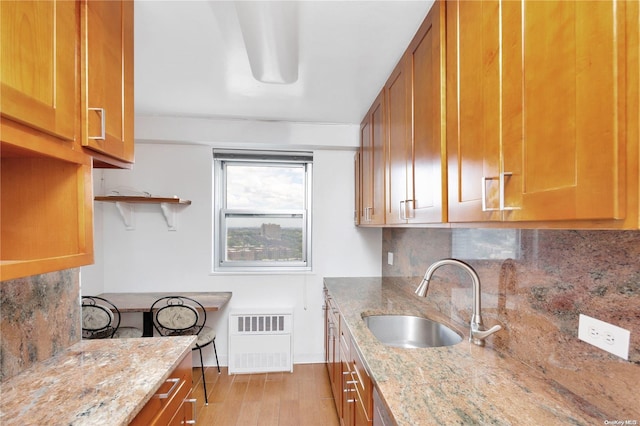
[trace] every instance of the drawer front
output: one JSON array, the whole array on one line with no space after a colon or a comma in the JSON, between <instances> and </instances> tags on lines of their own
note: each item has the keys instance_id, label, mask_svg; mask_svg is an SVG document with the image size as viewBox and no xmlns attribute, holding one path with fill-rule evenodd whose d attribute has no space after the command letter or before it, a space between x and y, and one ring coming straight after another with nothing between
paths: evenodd
<instances>
[{"instance_id":1,"label":"drawer front","mask_svg":"<svg viewBox=\"0 0 640 426\"><path fill-rule=\"evenodd\" d=\"M133 425L167 425L175 417L177 412L181 411L183 406L184 400L188 398L192 387L192 358L190 352L176 369L172 373L169 378L159 389L130 424Z\"/></svg>"},{"instance_id":2,"label":"drawer front","mask_svg":"<svg viewBox=\"0 0 640 426\"><path fill-rule=\"evenodd\" d=\"M357 349L354 344L351 350L351 356L354 370L353 375L356 381L356 389L358 393L360 402L367 420L371 422L372 416L372 385L371 380L364 366L364 363Z\"/></svg>"}]
</instances>

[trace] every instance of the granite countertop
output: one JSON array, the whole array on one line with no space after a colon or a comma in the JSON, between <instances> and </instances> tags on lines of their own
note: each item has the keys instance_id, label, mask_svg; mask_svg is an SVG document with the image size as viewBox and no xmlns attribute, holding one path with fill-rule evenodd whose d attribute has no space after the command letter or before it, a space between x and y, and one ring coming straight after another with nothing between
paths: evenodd
<instances>
[{"instance_id":1,"label":"granite countertop","mask_svg":"<svg viewBox=\"0 0 640 426\"><path fill-rule=\"evenodd\" d=\"M600 412L578 396L558 388L533 369L518 361L489 348L476 346L468 342L469 330L452 323L430 306L427 300L408 293L398 282L401 278L324 278L325 285L340 311L366 363L370 376L398 425L473 424L564 424L585 425L602 424L604 420ZM363 314L405 314L428 317L444 323L462 334L465 338L462 343L448 347L407 349L384 346L372 334L362 320Z\"/></svg>"},{"instance_id":2,"label":"granite countertop","mask_svg":"<svg viewBox=\"0 0 640 426\"><path fill-rule=\"evenodd\" d=\"M185 355L190 356L194 336L175 337L82 340L58 355L40 363L1 383L0 424L8 426L29 424L48 425L128 425L179 364Z\"/></svg>"}]
</instances>

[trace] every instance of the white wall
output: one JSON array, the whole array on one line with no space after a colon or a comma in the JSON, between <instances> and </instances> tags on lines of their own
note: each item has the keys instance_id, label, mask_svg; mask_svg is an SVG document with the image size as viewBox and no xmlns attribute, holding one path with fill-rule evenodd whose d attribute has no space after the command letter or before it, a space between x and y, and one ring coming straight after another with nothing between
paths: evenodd
<instances>
[{"instance_id":1,"label":"white wall","mask_svg":"<svg viewBox=\"0 0 640 426\"><path fill-rule=\"evenodd\" d=\"M212 147L207 145L137 143L136 148L136 162L133 170L94 170L94 184L96 195L108 194L111 189L123 188L147 192L159 196L178 196L192 201L192 205L183 207L178 216L178 231L169 231L158 204L136 204L135 230L126 230L114 203L95 202L96 220L95 224L96 264L82 269L82 290L84 294L107 292L196 291L230 291L234 293L228 308L208 318L208 323L217 329L218 337L216 341L221 364L227 366L227 316L229 308L290 306L294 308L294 363L319 362L323 361L323 309L322 279L326 276L379 276L381 272L381 231L377 229L360 229L353 225L354 186L353 181L353 150L324 148L314 152L313 197L313 271L307 274L271 275L224 275L211 273L212 198ZM205 350L205 365L216 365L212 351ZM125 320L140 325L142 316L131 314Z\"/></svg>"}]
</instances>

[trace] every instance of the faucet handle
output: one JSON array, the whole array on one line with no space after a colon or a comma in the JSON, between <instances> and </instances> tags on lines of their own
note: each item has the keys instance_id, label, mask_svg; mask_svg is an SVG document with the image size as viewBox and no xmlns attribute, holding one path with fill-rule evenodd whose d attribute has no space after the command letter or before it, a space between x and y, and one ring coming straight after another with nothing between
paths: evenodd
<instances>
[{"instance_id":1,"label":"faucet handle","mask_svg":"<svg viewBox=\"0 0 640 426\"><path fill-rule=\"evenodd\" d=\"M470 341L479 346L484 346L485 344L484 340L489 336L493 334L502 329L501 325L496 325L487 330L471 330Z\"/></svg>"}]
</instances>

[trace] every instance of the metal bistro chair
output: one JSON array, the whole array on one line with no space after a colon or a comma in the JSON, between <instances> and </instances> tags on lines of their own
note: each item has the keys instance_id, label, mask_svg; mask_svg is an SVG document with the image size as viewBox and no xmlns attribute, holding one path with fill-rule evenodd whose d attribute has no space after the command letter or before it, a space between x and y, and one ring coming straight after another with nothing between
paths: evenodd
<instances>
[{"instance_id":1,"label":"metal bistro chair","mask_svg":"<svg viewBox=\"0 0 640 426\"><path fill-rule=\"evenodd\" d=\"M216 333L211 327L205 326L206 320L206 312L202 304L195 300L188 297L180 296L167 296L156 300L150 308L150 312L153 318L153 324L158 333L163 336L190 335L196 335L197 339L194 343L191 349L199 351L205 399L205 404L208 405L208 400L202 351L203 346L204 347L212 343L217 365L218 373L220 373L220 368L215 343Z\"/></svg>"},{"instance_id":2,"label":"metal bistro chair","mask_svg":"<svg viewBox=\"0 0 640 426\"><path fill-rule=\"evenodd\" d=\"M120 312L116 306L111 302L103 298L95 296L82 296L82 338L87 339L118 338L142 337L142 330L134 327L120 327L121 317Z\"/></svg>"}]
</instances>

